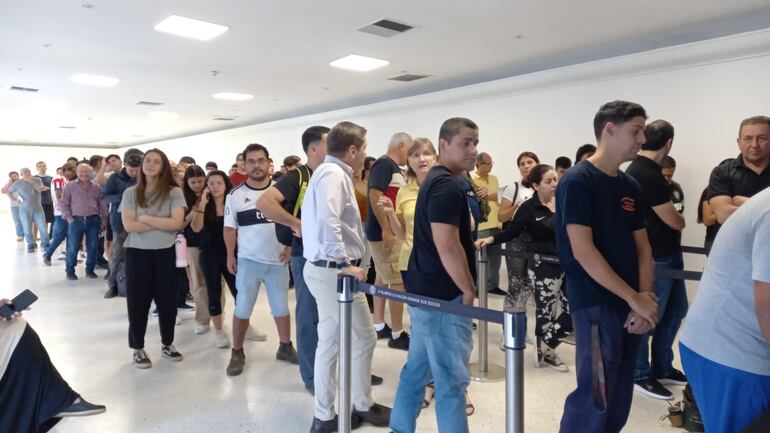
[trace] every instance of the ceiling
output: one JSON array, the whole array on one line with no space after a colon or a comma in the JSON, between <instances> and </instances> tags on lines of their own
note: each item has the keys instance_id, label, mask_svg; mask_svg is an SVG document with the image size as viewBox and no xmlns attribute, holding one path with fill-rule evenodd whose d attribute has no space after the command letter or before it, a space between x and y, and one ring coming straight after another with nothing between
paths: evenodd
<instances>
[{"instance_id":1,"label":"ceiling","mask_svg":"<svg viewBox=\"0 0 770 433\"><path fill-rule=\"evenodd\" d=\"M117 147L325 111L418 94L608 57L763 28L770 23L769 0L648 0L644 2L622 2L615 0L484 0L476 2L453 0L390 1L298 0L280 2L248 0L3 0L0 16L0 143ZM229 26L231 30L206 43L153 31L154 26L173 13ZM390 60L390 65L365 74L332 68L327 63L350 53ZM414 29L389 39L360 32L359 28L385 18L412 25ZM74 73L90 73L119 77L121 84L112 88L86 87L68 80ZM212 94L224 91L254 94L256 98L242 103L212 99ZM157 109L180 113L176 120L152 120L146 114ZM430 75L422 80L403 83L387 79L405 73ZM37 93L11 92L10 86L38 88ZM159 108L137 105L138 101L163 102ZM212 120L217 117L236 117L232 121Z\"/></svg>"}]
</instances>

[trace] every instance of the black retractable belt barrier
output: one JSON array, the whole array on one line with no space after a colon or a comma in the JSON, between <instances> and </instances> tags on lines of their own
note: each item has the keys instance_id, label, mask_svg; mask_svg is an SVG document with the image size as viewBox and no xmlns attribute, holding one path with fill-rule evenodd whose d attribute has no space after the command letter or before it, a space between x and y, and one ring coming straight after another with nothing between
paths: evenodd
<instances>
[{"instance_id":1,"label":"black retractable belt barrier","mask_svg":"<svg viewBox=\"0 0 770 433\"><path fill-rule=\"evenodd\" d=\"M340 317L339 383L338 428L339 433L351 433L351 423L351 337L352 301L354 292L362 292L421 308L425 308L488 322L503 324L503 346L506 353L506 433L523 433L524 419L523 388L523 354L526 336L526 317L524 311L514 311L507 308L505 312L497 311L393 290L357 281L352 276L341 276L338 282L338 301Z\"/></svg>"}]
</instances>

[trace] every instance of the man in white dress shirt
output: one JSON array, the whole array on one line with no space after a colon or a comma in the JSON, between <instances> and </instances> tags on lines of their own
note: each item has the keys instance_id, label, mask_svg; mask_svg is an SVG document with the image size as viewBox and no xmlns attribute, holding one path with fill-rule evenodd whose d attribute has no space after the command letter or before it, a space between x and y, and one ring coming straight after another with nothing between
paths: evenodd
<instances>
[{"instance_id":1,"label":"man in white dress shirt","mask_svg":"<svg viewBox=\"0 0 770 433\"><path fill-rule=\"evenodd\" d=\"M337 419L334 404L337 386L336 371L339 342L339 317L337 301L337 286L338 274L352 275L362 282L366 276L359 264L365 250L364 235L352 179L353 173L362 169L366 153L366 129L351 122L341 122L330 131L327 138L328 154L324 162L317 168L309 182L301 209L303 217L301 223L305 258L304 277L310 292L315 298L318 309L318 342L314 366L315 410L311 433L337 432ZM371 363L376 337L364 293L354 293L352 317L352 399L353 411L351 426L356 429L363 421L381 427L389 426L390 408L374 403L371 394Z\"/></svg>"}]
</instances>

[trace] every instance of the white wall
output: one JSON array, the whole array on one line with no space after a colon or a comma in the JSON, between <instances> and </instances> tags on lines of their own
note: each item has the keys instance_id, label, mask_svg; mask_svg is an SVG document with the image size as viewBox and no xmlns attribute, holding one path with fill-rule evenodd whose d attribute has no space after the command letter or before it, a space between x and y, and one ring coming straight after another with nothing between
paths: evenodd
<instances>
[{"instance_id":1,"label":"white wall","mask_svg":"<svg viewBox=\"0 0 770 433\"><path fill-rule=\"evenodd\" d=\"M578 145L593 141L592 119L599 106L609 100L626 99L641 103L646 108L651 119L663 118L675 125L676 133L672 155L678 162L677 180L682 184L686 197L687 228L683 240L688 245L702 245L704 230L695 223L697 199L707 183L710 170L721 160L738 155L736 140L738 123L747 116L770 113L770 29L760 31L642 53L381 103L154 143L143 147L159 147L166 150L172 159L188 153L200 162L214 160L222 167L229 167L237 153L249 142L260 142L270 149L277 163L288 154L302 155L300 136L305 127L315 124L331 125L342 120L351 120L368 128L370 155L382 154L390 134L403 130L414 136L427 136L435 142L441 122L451 116L468 116L480 125L480 150L491 153L496 162L494 171L504 183L518 177L515 156L525 150L535 151L543 162L552 163L558 155L573 157Z\"/></svg>"}]
</instances>

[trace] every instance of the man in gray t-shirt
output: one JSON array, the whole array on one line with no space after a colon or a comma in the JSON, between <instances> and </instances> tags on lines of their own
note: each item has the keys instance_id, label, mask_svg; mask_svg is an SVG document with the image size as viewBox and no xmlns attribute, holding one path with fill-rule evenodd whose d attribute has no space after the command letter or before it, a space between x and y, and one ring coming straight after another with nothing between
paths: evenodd
<instances>
[{"instance_id":1,"label":"man in gray t-shirt","mask_svg":"<svg viewBox=\"0 0 770 433\"><path fill-rule=\"evenodd\" d=\"M770 406L770 187L750 199L733 214L722 227L716 239L694 302L687 317L681 337L680 351L683 365L702 415L706 431L723 432L739 432Z\"/></svg>"},{"instance_id":2,"label":"man in gray t-shirt","mask_svg":"<svg viewBox=\"0 0 770 433\"><path fill-rule=\"evenodd\" d=\"M49 238L46 229L46 222L41 200L41 194L45 189L40 179L36 178L32 176L29 168L20 169L21 179L13 183L8 190L10 193L15 194L21 198L22 202L19 206L19 216L22 223L27 246L27 252L34 252L37 248L35 237L32 228L33 221L36 226L40 228L39 232L40 236L42 249L47 249L49 245Z\"/></svg>"}]
</instances>

